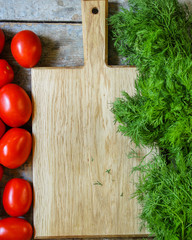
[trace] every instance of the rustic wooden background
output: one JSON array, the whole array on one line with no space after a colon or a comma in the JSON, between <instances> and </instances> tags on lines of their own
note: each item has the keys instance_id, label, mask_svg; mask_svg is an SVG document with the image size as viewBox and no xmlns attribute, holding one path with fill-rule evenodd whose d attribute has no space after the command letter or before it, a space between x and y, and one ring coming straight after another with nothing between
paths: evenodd
<instances>
[{"instance_id":1,"label":"rustic wooden background","mask_svg":"<svg viewBox=\"0 0 192 240\"><path fill-rule=\"evenodd\" d=\"M82 25L81 10L81 0L11 0L0 0L0 28L4 31L6 38L6 44L0 58L7 60L13 68L15 75L14 82L16 83L25 89L30 96L31 94L31 73L30 69L25 69L19 66L13 58L10 49L10 44L13 36L18 32L26 29L34 31L41 38L43 52L41 59L37 66L45 67L52 66L76 66L83 65L84 61L83 52ZM26 163L17 169L11 170L4 168L4 175L2 181L0 182L1 202L0 206L1 218L7 217L2 205L2 195L4 187L8 180L14 177L24 178L33 184L32 173L32 157L30 156ZM109 65L115 65L122 64L122 60L114 50L109 30ZM109 0L109 15L119 11L121 6L127 7L127 0ZM33 222L33 217L32 206L30 210L24 217L26 219L31 223ZM31 120L23 127L31 132ZM136 239L143 239L141 238L133 238ZM130 240L131 238L125 238Z\"/></svg>"}]
</instances>

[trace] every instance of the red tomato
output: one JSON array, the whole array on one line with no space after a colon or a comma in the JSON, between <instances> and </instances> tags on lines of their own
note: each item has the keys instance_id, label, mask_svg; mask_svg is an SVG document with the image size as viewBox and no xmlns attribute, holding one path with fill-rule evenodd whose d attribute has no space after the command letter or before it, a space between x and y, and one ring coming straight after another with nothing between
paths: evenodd
<instances>
[{"instance_id":1,"label":"red tomato","mask_svg":"<svg viewBox=\"0 0 192 240\"><path fill-rule=\"evenodd\" d=\"M12 40L11 44L11 48L12 54L15 59L21 66L26 68L30 68L36 65L40 59L42 51L41 43L39 37L33 32L28 30L24 30L16 34Z\"/></svg>"},{"instance_id":2,"label":"red tomato","mask_svg":"<svg viewBox=\"0 0 192 240\"><path fill-rule=\"evenodd\" d=\"M13 128L9 130L8 130L0 140L0 163L4 166L8 168L13 169L18 167L22 165L28 158L30 154L32 146L32 138L31 134L27 131L23 129L19 128Z\"/></svg>"},{"instance_id":3,"label":"red tomato","mask_svg":"<svg viewBox=\"0 0 192 240\"><path fill-rule=\"evenodd\" d=\"M0 118L0 138L3 136L6 130L6 126L5 125Z\"/></svg>"},{"instance_id":4,"label":"red tomato","mask_svg":"<svg viewBox=\"0 0 192 240\"><path fill-rule=\"evenodd\" d=\"M25 124L30 118L32 111L32 106L31 101L29 97L25 91L19 86L15 84L7 84L0 89L0 117L8 126L13 127L19 127Z\"/></svg>"},{"instance_id":5,"label":"red tomato","mask_svg":"<svg viewBox=\"0 0 192 240\"><path fill-rule=\"evenodd\" d=\"M0 164L0 182L3 176L3 171L4 173L3 168Z\"/></svg>"},{"instance_id":6,"label":"red tomato","mask_svg":"<svg viewBox=\"0 0 192 240\"><path fill-rule=\"evenodd\" d=\"M2 59L0 59L0 88L6 84L10 83L10 81L11 83L14 77L14 73L12 68L8 63L6 60Z\"/></svg>"},{"instance_id":7,"label":"red tomato","mask_svg":"<svg viewBox=\"0 0 192 240\"><path fill-rule=\"evenodd\" d=\"M3 240L29 240L32 238L33 230L31 224L25 220L20 218L7 218L0 220L0 239Z\"/></svg>"},{"instance_id":8,"label":"red tomato","mask_svg":"<svg viewBox=\"0 0 192 240\"><path fill-rule=\"evenodd\" d=\"M0 28L0 53L1 53L4 47L5 41L5 37L4 33Z\"/></svg>"},{"instance_id":9,"label":"red tomato","mask_svg":"<svg viewBox=\"0 0 192 240\"><path fill-rule=\"evenodd\" d=\"M11 216L16 217L21 216L27 213L31 205L32 201L32 190L31 186L29 182L23 179L16 178L12 178L6 185L3 194L3 205L6 212Z\"/></svg>"}]
</instances>

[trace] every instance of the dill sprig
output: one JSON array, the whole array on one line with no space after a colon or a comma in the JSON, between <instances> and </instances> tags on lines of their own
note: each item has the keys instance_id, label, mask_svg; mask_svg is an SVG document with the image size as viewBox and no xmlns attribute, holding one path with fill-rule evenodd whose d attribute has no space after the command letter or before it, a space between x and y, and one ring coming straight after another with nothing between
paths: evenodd
<instances>
[{"instance_id":1,"label":"dill sprig","mask_svg":"<svg viewBox=\"0 0 192 240\"><path fill-rule=\"evenodd\" d=\"M191 90L192 84L192 59L191 16L184 7L175 0L159 0L155 1L151 0L130 0L130 10L124 10L110 18L116 48L122 56L126 57L128 65L136 65L139 73L136 82L136 87L137 93L132 97L126 92L122 93L123 98L119 98L114 102L112 110L115 116L115 121L120 122L119 129L125 136L130 136L137 145L146 145L151 146L155 143L162 148L171 147L170 151L178 152L178 148L189 152L187 147L192 140L192 133L191 122L192 110L191 106L192 98L192 94Z\"/></svg>"},{"instance_id":2,"label":"dill sprig","mask_svg":"<svg viewBox=\"0 0 192 240\"><path fill-rule=\"evenodd\" d=\"M111 169L106 169L106 171L105 172L109 174L111 173Z\"/></svg>"},{"instance_id":3,"label":"dill sprig","mask_svg":"<svg viewBox=\"0 0 192 240\"><path fill-rule=\"evenodd\" d=\"M192 240L192 170L192 166L187 166L187 171L183 171L183 168L176 167L171 163L168 165L163 157L159 156L155 156L151 161L134 168L134 172L139 171L140 177L136 185L136 190L133 196L137 198L142 207L142 211L140 215L142 222L142 227L146 227L151 233L155 235L158 240L166 240L170 239L177 240Z\"/></svg>"},{"instance_id":4,"label":"dill sprig","mask_svg":"<svg viewBox=\"0 0 192 240\"><path fill-rule=\"evenodd\" d=\"M98 180L92 185L96 185L103 186L103 184L99 181Z\"/></svg>"},{"instance_id":5,"label":"dill sprig","mask_svg":"<svg viewBox=\"0 0 192 240\"><path fill-rule=\"evenodd\" d=\"M191 183L192 171L192 56L192 15L187 6L180 3L176 0L129 0L129 7L110 17L109 21L112 26L112 31L114 40L114 44L121 56L125 57L125 62L129 65L135 65L138 71L137 79L135 81L136 93L133 97L123 90L121 98L117 98L113 104L112 109L119 131L125 136L129 136L136 146L159 147L159 152L149 164L145 163L139 165L132 170L141 172L135 195L142 206L141 218L145 226L159 239L176 240L192 239L192 196L192 187Z\"/></svg>"}]
</instances>

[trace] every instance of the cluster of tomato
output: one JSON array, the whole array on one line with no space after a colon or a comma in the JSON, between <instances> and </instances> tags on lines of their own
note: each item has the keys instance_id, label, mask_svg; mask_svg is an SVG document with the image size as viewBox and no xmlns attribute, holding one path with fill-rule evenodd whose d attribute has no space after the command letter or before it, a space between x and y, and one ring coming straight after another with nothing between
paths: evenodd
<instances>
[{"instance_id":1,"label":"cluster of tomato","mask_svg":"<svg viewBox=\"0 0 192 240\"><path fill-rule=\"evenodd\" d=\"M25 163L31 153L32 143L32 135L26 130L21 127L29 121L32 113L32 104L30 99L25 90L16 84L11 83L14 78L14 73L12 68L5 59L0 59L0 165L0 181L3 175L3 169L2 165L10 169L15 169ZM3 206L5 210L10 217L0 220L0 239L15 240L27 240L31 239L33 231L31 224L22 218L19 218L28 212L32 203L32 189L30 183L24 179L16 178L12 178L5 186L3 196ZM31 68L38 62L41 56L41 43L37 35L31 31L25 30L16 34L13 38L11 44L11 51L14 58L22 67ZM5 36L2 30L0 28L0 53L2 52L5 42Z\"/></svg>"}]
</instances>

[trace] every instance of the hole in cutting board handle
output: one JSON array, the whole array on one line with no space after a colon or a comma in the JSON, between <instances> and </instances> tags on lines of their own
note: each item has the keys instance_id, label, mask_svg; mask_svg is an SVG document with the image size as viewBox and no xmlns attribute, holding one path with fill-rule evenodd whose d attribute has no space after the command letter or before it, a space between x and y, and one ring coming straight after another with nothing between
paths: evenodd
<instances>
[{"instance_id":1,"label":"hole in cutting board handle","mask_svg":"<svg viewBox=\"0 0 192 240\"><path fill-rule=\"evenodd\" d=\"M94 14L98 14L99 11L97 7L94 7L92 10L93 15Z\"/></svg>"}]
</instances>

